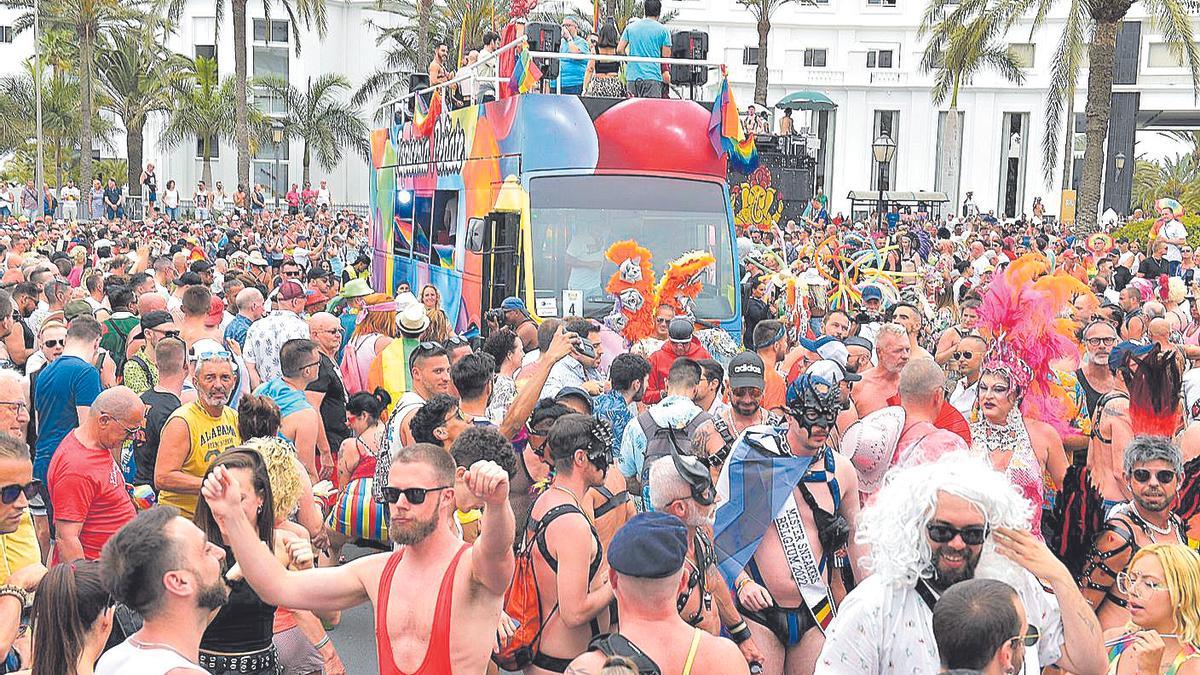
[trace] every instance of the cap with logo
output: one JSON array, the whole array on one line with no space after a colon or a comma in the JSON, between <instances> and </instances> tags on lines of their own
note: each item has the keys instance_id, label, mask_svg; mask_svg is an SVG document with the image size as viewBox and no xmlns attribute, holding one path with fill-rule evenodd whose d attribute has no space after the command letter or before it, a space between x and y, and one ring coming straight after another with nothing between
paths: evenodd
<instances>
[{"instance_id":1,"label":"cap with logo","mask_svg":"<svg viewBox=\"0 0 1200 675\"><path fill-rule=\"evenodd\" d=\"M883 296L881 289L879 287L872 285L867 285L862 290L862 300L865 302L873 299L882 300Z\"/></svg>"},{"instance_id":2,"label":"cap with logo","mask_svg":"<svg viewBox=\"0 0 1200 675\"><path fill-rule=\"evenodd\" d=\"M749 387L765 389L765 365L761 357L756 352L741 352L730 361L728 372L730 389L737 389Z\"/></svg>"}]
</instances>

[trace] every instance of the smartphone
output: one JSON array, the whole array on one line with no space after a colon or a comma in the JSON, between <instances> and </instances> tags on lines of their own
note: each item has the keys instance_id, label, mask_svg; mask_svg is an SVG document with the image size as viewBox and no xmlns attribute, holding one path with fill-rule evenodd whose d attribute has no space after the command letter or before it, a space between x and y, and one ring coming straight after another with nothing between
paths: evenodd
<instances>
[{"instance_id":1,"label":"smartphone","mask_svg":"<svg viewBox=\"0 0 1200 675\"><path fill-rule=\"evenodd\" d=\"M595 358L596 354L594 346L590 340L581 336L580 341L573 349L579 353L589 358Z\"/></svg>"}]
</instances>

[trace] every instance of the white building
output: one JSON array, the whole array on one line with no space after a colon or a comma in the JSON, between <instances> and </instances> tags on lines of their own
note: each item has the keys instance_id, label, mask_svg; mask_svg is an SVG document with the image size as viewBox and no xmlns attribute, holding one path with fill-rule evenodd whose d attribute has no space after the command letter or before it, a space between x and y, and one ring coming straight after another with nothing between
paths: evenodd
<instances>
[{"instance_id":1,"label":"white building","mask_svg":"<svg viewBox=\"0 0 1200 675\"><path fill-rule=\"evenodd\" d=\"M383 51L375 45L375 33L363 23L368 18L388 26L396 17L373 11L374 0L326 0L328 27L326 38L300 25L300 54L296 53L294 39L285 9L276 5L269 31L262 3L249 3L247 34L250 44L247 65L248 76L277 75L303 91L308 79L328 73L342 73L356 89L382 59ZM233 31L227 9L224 24L218 27L212 0L193 0L188 3L175 32L168 40L168 47L184 55L216 58L221 78L234 75ZM166 120L164 116L153 117L145 129L144 162L155 164L161 190L169 179L175 180L182 197L189 200L203 171L198 142L169 151L162 150L157 141ZM309 167L314 190L322 179L328 180L335 204L368 204L368 162L347 148L342 163L327 172L313 160ZM0 9L0 76L21 71L23 61L33 54L31 30L11 38L10 25L18 13ZM237 187L236 145L226 141L219 144L212 165L213 181L221 181L230 197ZM294 141L281 149L280 184L300 183L303 175L303 142ZM271 186L275 175L274 148L266 143L252 160L251 181ZM119 132L113 140L113 149L101 149L102 156L124 156L124 137ZM279 101L259 99L260 107L269 114L283 112ZM373 109L362 110L362 117L371 129L376 126Z\"/></svg>"},{"instance_id":2,"label":"white building","mask_svg":"<svg viewBox=\"0 0 1200 675\"><path fill-rule=\"evenodd\" d=\"M824 146L817 174L836 211L850 209L845 197L850 190L878 190L879 175L869 146L881 131L888 131L898 145L888 190L946 190L935 181L940 121L949 102L936 106L929 97L933 77L919 71L926 40L916 34L927 3L913 0L817 0L818 5L784 4L772 18L768 52L768 106L798 89L823 92L839 107L823 123ZM1058 141L1060 161L1048 183L1042 175L1041 149L1050 65L1063 25L1066 3L1058 3L1048 21L1031 36L1029 21L1012 28L1006 40L1027 64L1025 82L1015 86L994 72L984 72L960 90L958 101L965 129L960 192L972 191L979 208L1004 213L1006 205L1017 214L1029 212L1034 196L1041 196L1051 214L1058 212L1062 176L1061 159L1064 138ZM1136 2L1118 41L1112 124L1109 136L1105 204L1127 204L1135 152L1154 156L1182 150L1149 128L1200 128L1188 70L1177 63ZM678 10L670 29L695 28L710 33L709 58L726 62L735 98L743 108L753 101L758 39L753 14L731 0L666 0L663 11ZM1087 76L1086 68L1081 74L1075 101L1078 129L1082 133ZM812 113L796 113L796 128L813 125ZM1077 137L1076 182L1083 153L1083 133ZM1114 165L1118 151L1126 155L1126 167L1118 174ZM1134 121L1138 127L1136 152L1133 146Z\"/></svg>"}]
</instances>

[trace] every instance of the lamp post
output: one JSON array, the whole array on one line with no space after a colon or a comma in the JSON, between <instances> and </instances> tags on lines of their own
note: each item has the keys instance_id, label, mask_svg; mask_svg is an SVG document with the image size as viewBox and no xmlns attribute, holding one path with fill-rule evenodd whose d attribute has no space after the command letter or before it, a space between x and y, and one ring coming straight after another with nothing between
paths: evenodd
<instances>
[{"instance_id":1,"label":"lamp post","mask_svg":"<svg viewBox=\"0 0 1200 675\"><path fill-rule=\"evenodd\" d=\"M1118 175L1120 175L1123 170L1125 166L1126 160L1126 155L1122 152L1118 152L1114 158L1114 165L1116 169Z\"/></svg>"},{"instance_id":2,"label":"lamp post","mask_svg":"<svg viewBox=\"0 0 1200 675\"><path fill-rule=\"evenodd\" d=\"M896 151L896 143L888 134L883 133L872 143L872 148L874 160L879 166L878 184L879 188L879 207L878 228L880 232L884 232L884 195L883 170L894 158Z\"/></svg>"},{"instance_id":3,"label":"lamp post","mask_svg":"<svg viewBox=\"0 0 1200 675\"><path fill-rule=\"evenodd\" d=\"M284 125L280 120L274 119L271 125L271 133L274 146L275 164L275 208L277 213L280 209L279 181L280 173L280 151L281 145L284 139Z\"/></svg>"}]
</instances>

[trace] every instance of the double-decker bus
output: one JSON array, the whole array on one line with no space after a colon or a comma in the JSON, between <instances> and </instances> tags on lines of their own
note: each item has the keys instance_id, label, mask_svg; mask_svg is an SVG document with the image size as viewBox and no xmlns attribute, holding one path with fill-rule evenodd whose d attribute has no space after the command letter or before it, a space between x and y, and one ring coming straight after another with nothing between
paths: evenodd
<instances>
[{"instance_id":1,"label":"double-decker bus","mask_svg":"<svg viewBox=\"0 0 1200 675\"><path fill-rule=\"evenodd\" d=\"M373 131L370 194L373 249L372 286L392 294L404 282L416 293L427 282L440 289L448 316L458 332L469 333L507 296L520 296L536 320L571 314L601 319L613 310L615 298L603 289L616 268L604 255L612 242L633 239L650 250L656 275L680 254L696 249L713 252L717 262L702 273L703 288L693 307L698 321L721 326L737 339L741 326L735 243L725 159L717 155L708 138L709 109L695 102L675 99L604 99L530 93L441 113L428 135L418 135L412 121Z\"/></svg>"}]
</instances>

